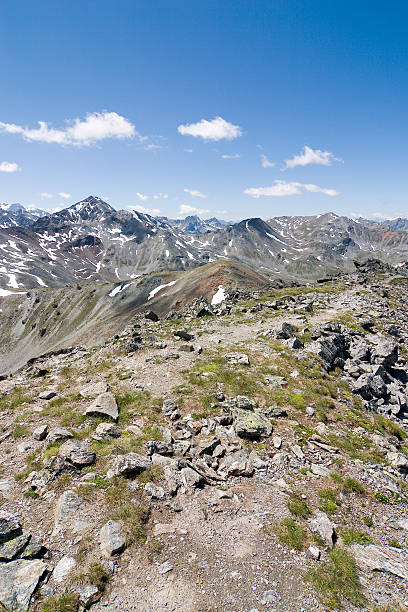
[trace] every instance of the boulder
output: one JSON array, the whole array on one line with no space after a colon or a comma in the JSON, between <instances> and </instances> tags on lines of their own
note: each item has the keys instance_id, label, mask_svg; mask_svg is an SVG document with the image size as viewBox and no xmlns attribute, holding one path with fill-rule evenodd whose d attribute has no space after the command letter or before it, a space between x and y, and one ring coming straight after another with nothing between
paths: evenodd
<instances>
[{"instance_id":1,"label":"boulder","mask_svg":"<svg viewBox=\"0 0 408 612\"><path fill-rule=\"evenodd\" d=\"M70 525L77 515L78 511L82 505L84 500L71 490L67 490L62 493L57 502L56 507L55 515L54 534L56 534Z\"/></svg>"},{"instance_id":2,"label":"boulder","mask_svg":"<svg viewBox=\"0 0 408 612\"><path fill-rule=\"evenodd\" d=\"M94 402L86 409L85 414L88 415L100 415L109 417L114 420L118 420L119 412L115 396L110 392L105 392L98 396Z\"/></svg>"},{"instance_id":3,"label":"boulder","mask_svg":"<svg viewBox=\"0 0 408 612\"><path fill-rule=\"evenodd\" d=\"M193 488L200 487L204 481L202 476L196 471L189 467L181 468L181 476L182 482L186 488Z\"/></svg>"},{"instance_id":4,"label":"boulder","mask_svg":"<svg viewBox=\"0 0 408 612\"><path fill-rule=\"evenodd\" d=\"M63 443L58 452L59 456L72 463L75 467L79 467L79 468L91 465L95 462L96 458L96 453L90 450L82 443L76 440L68 440Z\"/></svg>"},{"instance_id":5,"label":"boulder","mask_svg":"<svg viewBox=\"0 0 408 612\"><path fill-rule=\"evenodd\" d=\"M37 586L40 580L46 571L46 566L41 560L19 560L21 559L6 563L0 563L0 603L8 610L14 610L25 611L29 609L31 597Z\"/></svg>"},{"instance_id":6,"label":"boulder","mask_svg":"<svg viewBox=\"0 0 408 612\"><path fill-rule=\"evenodd\" d=\"M225 355L225 358L230 364L235 365L242 365L249 366L250 362L249 358L246 354L240 353L230 353Z\"/></svg>"},{"instance_id":7,"label":"boulder","mask_svg":"<svg viewBox=\"0 0 408 612\"><path fill-rule=\"evenodd\" d=\"M10 561L16 557L24 548L30 539L30 535L24 535L24 534L16 537L1 544L0 545L0 561Z\"/></svg>"},{"instance_id":8,"label":"boulder","mask_svg":"<svg viewBox=\"0 0 408 612\"><path fill-rule=\"evenodd\" d=\"M39 426L34 430L32 435L35 440L40 441L44 440L47 436L49 429L48 424L44 424Z\"/></svg>"},{"instance_id":9,"label":"boulder","mask_svg":"<svg viewBox=\"0 0 408 612\"><path fill-rule=\"evenodd\" d=\"M245 448L228 454L220 461L219 472L227 475L240 476L252 476L254 472L254 467L251 462L248 451Z\"/></svg>"},{"instance_id":10,"label":"boulder","mask_svg":"<svg viewBox=\"0 0 408 612\"><path fill-rule=\"evenodd\" d=\"M48 439L48 443L53 443L62 440L72 438L73 436L72 432L66 428L62 427L58 427L53 429L49 432Z\"/></svg>"},{"instance_id":11,"label":"boulder","mask_svg":"<svg viewBox=\"0 0 408 612\"><path fill-rule=\"evenodd\" d=\"M109 441L113 439L121 436L122 432L120 428L114 424L105 422L98 424L95 430L91 437L95 440L100 441Z\"/></svg>"},{"instance_id":12,"label":"boulder","mask_svg":"<svg viewBox=\"0 0 408 612\"><path fill-rule=\"evenodd\" d=\"M379 336L373 336L374 341L375 345L372 349L372 360L376 363L383 365L385 367L392 367L398 360L398 345L395 341L390 338L382 337L384 338L379 338Z\"/></svg>"},{"instance_id":13,"label":"boulder","mask_svg":"<svg viewBox=\"0 0 408 612\"><path fill-rule=\"evenodd\" d=\"M384 571L400 577L405 580L408 580L408 551L399 549L389 546L382 546L372 545L364 546L355 544L351 547L358 565L373 571Z\"/></svg>"},{"instance_id":14,"label":"boulder","mask_svg":"<svg viewBox=\"0 0 408 612\"><path fill-rule=\"evenodd\" d=\"M121 534L121 525L118 521L110 520L105 524L100 531L100 547L104 556L109 557L119 554L122 552L125 546L125 538Z\"/></svg>"},{"instance_id":15,"label":"boulder","mask_svg":"<svg viewBox=\"0 0 408 612\"><path fill-rule=\"evenodd\" d=\"M149 458L133 452L116 457L107 473L107 478L110 479L116 476L131 476L136 475L151 467L151 462Z\"/></svg>"},{"instance_id":16,"label":"boulder","mask_svg":"<svg viewBox=\"0 0 408 612\"><path fill-rule=\"evenodd\" d=\"M325 513L320 511L316 511L315 517L309 520L308 522L310 530L320 536L327 546L331 548L334 546L336 539L335 525L328 517Z\"/></svg>"},{"instance_id":17,"label":"boulder","mask_svg":"<svg viewBox=\"0 0 408 612\"><path fill-rule=\"evenodd\" d=\"M48 400L52 399L52 398L56 397L57 394L55 390L51 389L44 391L39 394L39 399Z\"/></svg>"}]
</instances>

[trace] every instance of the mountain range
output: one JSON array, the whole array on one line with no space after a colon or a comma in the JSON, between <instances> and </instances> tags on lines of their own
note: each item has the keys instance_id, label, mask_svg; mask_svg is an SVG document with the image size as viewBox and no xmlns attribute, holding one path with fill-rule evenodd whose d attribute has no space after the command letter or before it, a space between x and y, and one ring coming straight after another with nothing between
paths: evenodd
<instances>
[{"instance_id":1,"label":"mountain range","mask_svg":"<svg viewBox=\"0 0 408 612\"><path fill-rule=\"evenodd\" d=\"M174 220L163 217L155 217L132 210L117 210L98 197L91 196L63 210L50 214L39 209L28 210L18 204L0 206L0 285L3 291L28 289L38 287L60 287L76 281L117 282L131 280L141 275L170 270L179 271L192 269L215 261L230 260L244 264L272 279L281 278L287 280L313 280L355 270L355 263L374 257L394 266L404 266L408 259L408 220L400 219L381 223L362 219L352 219L332 213L310 216L283 216L269 219L251 218L235 223L226 223L215 218L203 220L195 216Z\"/></svg>"}]
</instances>

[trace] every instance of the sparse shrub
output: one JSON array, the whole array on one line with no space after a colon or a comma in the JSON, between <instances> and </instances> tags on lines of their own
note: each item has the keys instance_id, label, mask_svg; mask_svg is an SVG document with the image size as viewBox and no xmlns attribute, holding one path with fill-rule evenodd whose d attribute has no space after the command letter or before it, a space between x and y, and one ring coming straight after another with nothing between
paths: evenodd
<instances>
[{"instance_id":1,"label":"sparse shrub","mask_svg":"<svg viewBox=\"0 0 408 612\"><path fill-rule=\"evenodd\" d=\"M330 514L336 512L340 503L339 499L337 498L336 491L329 488L325 488L318 491L318 494L321 499L319 509Z\"/></svg>"},{"instance_id":2,"label":"sparse shrub","mask_svg":"<svg viewBox=\"0 0 408 612\"><path fill-rule=\"evenodd\" d=\"M364 517L363 516L363 520L366 526L369 527L373 527L374 525L374 523L372 515L368 515Z\"/></svg>"},{"instance_id":3,"label":"sparse shrub","mask_svg":"<svg viewBox=\"0 0 408 612\"><path fill-rule=\"evenodd\" d=\"M372 543L372 539L366 532L352 528L344 530L342 534L344 543L348 545L355 543L362 545L368 545Z\"/></svg>"},{"instance_id":4,"label":"sparse shrub","mask_svg":"<svg viewBox=\"0 0 408 612\"><path fill-rule=\"evenodd\" d=\"M79 600L77 595L71 593L67 593L59 597L51 597L44 601L41 608L42 612L77 612L79 605Z\"/></svg>"},{"instance_id":5,"label":"sparse shrub","mask_svg":"<svg viewBox=\"0 0 408 612\"><path fill-rule=\"evenodd\" d=\"M305 501L294 497L288 500L288 508L291 514L299 518L306 518L311 515L311 510Z\"/></svg>"},{"instance_id":6,"label":"sparse shrub","mask_svg":"<svg viewBox=\"0 0 408 612\"><path fill-rule=\"evenodd\" d=\"M287 518L282 521L276 528L276 532L279 539L282 543L286 545L290 548L297 550L301 550L303 549L307 539L307 535L305 530L291 518Z\"/></svg>"},{"instance_id":7,"label":"sparse shrub","mask_svg":"<svg viewBox=\"0 0 408 612\"><path fill-rule=\"evenodd\" d=\"M349 477L344 480L343 486L343 490L346 492L353 492L362 495L366 492L365 491L364 487L361 482L351 477Z\"/></svg>"},{"instance_id":8,"label":"sparse shrub","mask_svg":"<svg viewBox=\"0 0 408 612\"><path fill-rule=\"evenodd\" d=\"M28 434L29 431L27 426L25 425L16 425L14 429L13 428L12 437L15 439L22 437Z\"/></svg>"},{"instance_id":9,"label":"sparse shrub","mask_svg":"<svg viewBox=\"0 0 408 612\"><path fill-rule=\"evenodd\" d=\"M114 511L110 518L122 522L126 534L127 546L135 541L146 542L146 537L145 524L148 518L149 513L149 509L145 504L135 502L134 498L137 492L135 491L130 492L127 486L127 480L117 477L112 480L112 485L105 490L105 497L108 504Z\"/></svg>"},{"instance_id":10,"label":"sparse shrub","mask_svg":"<svg viewBox=\"0 0 408 612\"><path fill-rule=\"evenodd\" d=\"M389 546L400 549L401 549L405 548L395 539L391 539L389 543Z\"/></svg>"},{"instance_id":11,"label":"sparse shrub","mask_svg":"<svg viewBox=\"0 0 408 612\"><path fill-rule=\"evenodd\" d=\"M380 492L376 492L375 494L374 492L374 496L377 501L384 504L389 504L391 503L389 498L384 494Z\"/></svg>"},{"instance_id":12,"label":"sparse shrub","mask_svg":"<svg viewBox=\"0 0 408 612\"><path fill-rule=\"evenodd\" d=\"M309 570L305 576L306 580L312 584L325 606L338 609L344 606L345 600L356 606L362 606L365 602L365 598L361 590L361 586L356 565L352 556L345 550L341 548L335 548L329 552L330 561L322 564L315 569Z\"/></svg>"}]
</instances>

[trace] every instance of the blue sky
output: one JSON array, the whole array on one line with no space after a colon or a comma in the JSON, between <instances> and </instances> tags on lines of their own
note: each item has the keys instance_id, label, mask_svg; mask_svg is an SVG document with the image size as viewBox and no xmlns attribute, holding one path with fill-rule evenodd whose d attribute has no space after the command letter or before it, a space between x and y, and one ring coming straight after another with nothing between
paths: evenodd
<instances>
[{"instance_id":1,"label":"blue sky","mask_svg":"<svg viewBox=\"0 0 408 612\"><path fill-rule=\"evenodd\" d=\"M68 0L2 0L0 7L0 202L16 202L50 208L68 205L90 194L102 196L118 209L136 205L172 217L200 210L203 216L217 215L227 219L288 214L314 214L332 210L345 215L407 216L407 137L408 49L406 29L408 4L400 0L394 2L334 0L206 0ZM40 132L38 121L45 122Z\"/></svg>"}]
</instances>

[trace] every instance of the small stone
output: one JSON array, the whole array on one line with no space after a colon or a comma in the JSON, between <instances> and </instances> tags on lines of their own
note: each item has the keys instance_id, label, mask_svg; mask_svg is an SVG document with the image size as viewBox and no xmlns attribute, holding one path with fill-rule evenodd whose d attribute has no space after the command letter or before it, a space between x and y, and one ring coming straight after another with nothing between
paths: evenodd
<instances>
[{"instance_id":1,"label":"small stone","mask_svg":"<svg viewBox=\"0 0 408 612\"><path fill-rule=\"evenodd\" d=\"M272 441L274 448L279 449L281 448L282 444L282 439L279 435L275 435L274 437L273 435Z\"/></svg>"},{"instance_id":2,"label":"small stone","mask_svg":"<svg viewBox=\"0 0 408 612\"><path fill-rule=\"evenodd\" d=\"M311 406L307 406L305 412L306 410L306 415L310 417L314 416L315 412L314 408Z\"/></svg>"},{"instance_id":3,"label":"small stone","mask_svg":"<svg viewBox=\"0 0 408 612\"><path fill-rule=\"evenodd\" d=\"M66 428L62 427L58 427L51 430L48 436L48 441L49 443L53 443L62 440L72 438L73 436L72 432Z\"/></svg>"},{"instance_id":4,"label":"small stone","mask_svg":"<svg viewBox=\"0 0 408 612\"><path fill-rule=\"evenodd\" d=\"M166 561L158 567L158 570L159 574L163 575L173 570L173 565L170 561Z\"/></svg>"},{"instance_id":5,"label":"small stone","mask_svg":"<svg viewBox=\"0 0 408 612\"><path fill-rule=\"evenodd\" d=\"M163 488L159 486L152 482L147 482L144 488L144 492L154 499L162 500L165 496L165 492Z\"/></svg>"},{"instance_id":6,"label":"small stone","mask_svg":"<svg viewBox=\"0 0 408 612\"><path fill-rule=\"evenodd\" d=\"M48 425L44 424L39 426L34 430L32 435L35 440L40 441L44 440L47 436L49 429Z\"/></svg>"},{"instance_id":7,"label":"small stone","mask_svg":"<svg viewBox=\"0 0 408 612\"><path fill-rule=\"evenodd\" d=\"M194 347L193 345L183 344L178 347L178 350L185 352L192 352L194 351Z\"/></svg>"},{"instance_id":8,"label":"small stone","mask_svg":"<svg viewBox=\"0 0 408 612\"><path fill-rule=\"evenodd\" d=\"M79 602L86 608L90 607L91 605L99 600L102 594L96 586L91 584L81 587L76 587L75 591L79 596Z\"/></svg>"},{"instance_id":9,"label":"small stone","mask_svg":"<svg viewBox=\"0 0 408 612\"><path fill-rule=\"evenodd\" d=\"M194 339L194 335L192 334L191 334L185 330L177 330L174 334L174 336L184 340L188 342Z\"/></svg>"},{"instance_id":10,"label":"small stone","mask_svg":"<svg viewBox=\"0 0 408 612\"><path fill-rule=\"evenodd\" d=\"M54 569L53 574L53 578L55 582L60 583L65 581L67 577L71 570L75 567L76 563L75 558L67 555L62 557Z\"/></svg>"},{"instance_id":11,"label":"small stone","mask_svg":"<svg viewBox=\"0 0 408 612\"><path fill-rule=\"evenodd\" d=\"M313 474L319 476L323 477L327 477L330 476L330 470L326 467L322 465L312 463L311 466L311 470Z\"/></svg>"},{"instance_id":12,"label":"small stone","mask_svg":"<svg viewBox=\"0 0 408 612\"><path fill-rule=\"evenodd\" d=\"M55 390L52 389L41 392L39 395L39 399L48 400L52 399L52 398L56 397L57 394Z\"/></svg>"},{"instance_id":13,"label":"small stone","mask_svg":"<svg viewBox=\"0 0 408 612\"><path fill-rule=\"evenodd\" d=\"M102 528L100 532L100 547L102 552L107 558L121 553L125 546L125 538L121 534L121 525L118 521L109 520Z\"/></svg>"},{"instance_id":14,"label":"small stone","mask_svg":"<svg viewBox=\"0 0 408 612\"><path fill-rule=\"evenodd\" d=\"M309 526L312 532L316 533L322 538L326 545L332 548L334 545L336 539L336 535L335 531L334 524L328 517L325 513L320 511L316 511L315 517L308 521Z\"/></svg>"},{"instance_id":15,"label":"small stone","mask_svg":"<svg viewBox=\"0 0 408 612\"><path fill-rule=\"evenodd\" d=\"M249 358L246 354L238 353L231 353L225 355L225 359L230 363L233 365L242 365L249 366L250 362Z\"/></svg>"},{"instance_id":16,"label":"small stone","mask_svg":"<svg viewBox=\"0 0 408 612\"><path fill-rule=\"evenodd\" d=\"M276 602L276 592L272 590L268 590L263 593L261 603L264 605L268 603L272 603Z\"/></svg>"},{"instance_id":17,"label":"small stone","mask_svg":"<svg viewBox=\"0 0 408 612\"><path fill-rule=\"evenodd\" d=\"M311 557L317 560L319 560L320 556L320 551L318 547L313 545L310 545L308 549L308 552Z\"/></svg>"},{"instance_id":18,"label":"small stone","mask_svg":"<svg viewBox=\"0 0 408 612\"><path fill-rule=\"evenodd\" d=\"M296 444L294 444L291 448L292 451L298 459L302 459L304 458L304 454L300 446Z\"/></svg>"},{"instance_id":19,"label":"small stone","mask_svg":"<svg viewBox=\"0 0 408 612\"><path fill-rule=\"evenodd\" d=\"M202 476L192 469L188 467L181 469L181 476L183 484L187 488L194 487L198 487L202 484L203 480Z\"/></svg>"}]
</instances>

